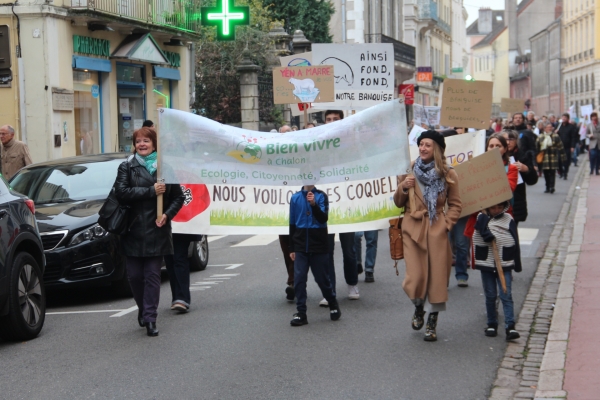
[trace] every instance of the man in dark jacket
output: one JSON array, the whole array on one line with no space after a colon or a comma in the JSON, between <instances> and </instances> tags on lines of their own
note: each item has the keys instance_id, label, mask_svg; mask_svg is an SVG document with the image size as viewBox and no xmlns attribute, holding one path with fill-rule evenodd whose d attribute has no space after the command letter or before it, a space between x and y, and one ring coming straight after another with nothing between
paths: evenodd
<instances>
[{"instance_id":1,"label":"man in dark jacket","mask_svg":"<svg viewBox=\"0 0 600 400\"><path fill-rule=\"evenodd\" d=\"M569 122L571 116L567 113L564 113L558 130L558 134L563 143L566 159L564 162L559 158L559 172L563 179L567 180L571 158L571 153L575 148L579 140L579 134L576 125Z\"/></svg>"},{"instance_id":2,"label":"man in dark jacket","mask_svg":"<svg viewBox=\"0 0 600 400\"><path fill-rule=\"evenodd\" d=\"M326 271L329 261L329 252L327 224L329 207L329 200L325 193L316 189L314 185L305 185L301 190L293 195L290 202L290 223L289 227L290 243L290 256L294 263L294 289L296 297L297 312L289 323L293 326L301 326L308 323L306 314L307 308L306 303L307 295L306 288L309 266L312 271L314 278L329 306L331 320L339 320L341 313L332 286Z\"/></svg>"},{"instance_id":3,"label":"man in dark jacket","mask_svg":"<svg viewBox=\"0 0 600 400\"><path fill-rule=\"evenodd\" d=\"M533 159L535 159L537 137L531 130L527 129L527 127L523 113L514 113L512 119L512 124L514 128L518 134L518 147L522 153L526 157L530 157Z\"/></svg>"}]
</instances>

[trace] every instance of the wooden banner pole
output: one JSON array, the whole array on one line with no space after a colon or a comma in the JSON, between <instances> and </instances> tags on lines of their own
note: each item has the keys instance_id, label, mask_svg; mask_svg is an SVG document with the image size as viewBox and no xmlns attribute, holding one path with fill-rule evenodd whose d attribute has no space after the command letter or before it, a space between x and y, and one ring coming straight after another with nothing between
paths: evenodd
<instances>
[{"instance_id":1,"label":"wooden banner pole","mask_svg":"<svg viewBox=\"0 0 600 400\"><path fill-rule=\"evenodd\" d=\"M156 148L157 154L157 168L156 173L157 179L157 183L163 183L164 181L162 178L162 165L160 149L160 137L159 130L157 127L157 150ZM161 220L163 213L163 195L161 194L157 196L157 221Z\"/></svg>"}]
</instances>

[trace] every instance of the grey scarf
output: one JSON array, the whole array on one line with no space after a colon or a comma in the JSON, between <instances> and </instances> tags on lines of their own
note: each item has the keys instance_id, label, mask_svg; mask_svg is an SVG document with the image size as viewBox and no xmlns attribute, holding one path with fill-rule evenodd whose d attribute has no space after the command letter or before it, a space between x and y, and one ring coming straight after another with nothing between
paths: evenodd
<instances>
[{"instance_id":1,"label":"grey scarf","mask_svg":"<svg viewBox=\"0 0 600 400\"><path fill-rule=\"evenodd\" d=\"M433 224L434 220L437 219L437 212L436 210L437 200L439 196L446 188L444 177L440 177L434 167L436 162L433 160L427 164L424 163L419 156L416 160L413 171L416 177L424 186L424 191L423 195L429 214L430 224Z\"/></svg>"}]
</instances>

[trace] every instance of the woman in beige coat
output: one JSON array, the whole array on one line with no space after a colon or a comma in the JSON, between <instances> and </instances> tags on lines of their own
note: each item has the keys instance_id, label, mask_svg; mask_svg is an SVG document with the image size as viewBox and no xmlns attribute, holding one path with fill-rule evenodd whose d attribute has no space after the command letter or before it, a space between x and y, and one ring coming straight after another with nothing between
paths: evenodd
<instances>
[{"instance_id":1,"label":"woman in beige coat","mask_svg":"<svg viewBox=\"0 0 600 400\"><path fill-rule=\"evenodd\" d=\"M413 165L414 175L403 175L399 177L400 184L394 196L396 206L405 208L405 216L402 223L402 229L406 272L403 284L403 289L416 307L412 322L412 329L419 330L424 326L425 302L429 302L429 313L424 341L437 341L436 326L439 311L444 311L448 295L447 289L451 272L452 254L448 238L448 234L458 219L462 209L456 172L448 166L444 153L445 147L444 137L436 131L426 131L416 140L419 147L419 156Z\"/></svg>"}]
</instances>

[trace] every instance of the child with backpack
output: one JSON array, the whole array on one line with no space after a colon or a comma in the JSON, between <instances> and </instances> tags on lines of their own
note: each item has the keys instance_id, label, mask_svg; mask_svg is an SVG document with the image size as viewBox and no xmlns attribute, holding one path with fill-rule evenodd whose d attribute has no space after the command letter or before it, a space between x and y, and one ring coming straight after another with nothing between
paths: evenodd
<instances>
[{"instance_id":1,"label":"child with backpack","mask_svg":"<svg viewBox=\"0 0 600 400\"><path fill-rule=\"evenodd\" d=\"M497 337L498 321L496 302L498 291L503 306L505 323L506 339L508 341L516 339L520 337L519 333L515 330L514 305L511 292L512 280L512 271L521 272L522 268L520 257L520 250L516 223L508 211L510 204L508 200L499 204L490 207L478 215L473 238L475 268L481 271L482 282L486 301L487 319L487 327L484 334L489 337ZM497 257L500 264L506 284L506 292L504 292L497 266ZM493 244L496 244L498 255L494 254Z\"/></svg>"}]
</instances>

